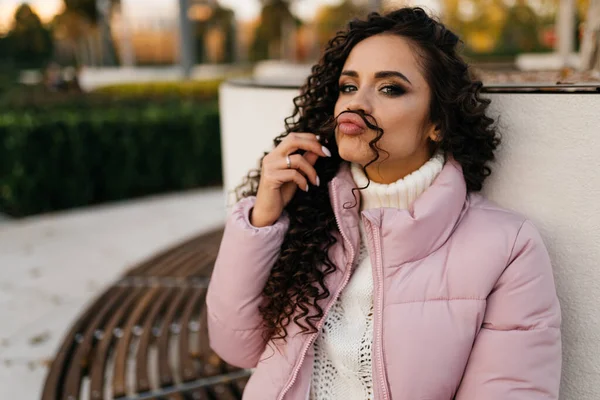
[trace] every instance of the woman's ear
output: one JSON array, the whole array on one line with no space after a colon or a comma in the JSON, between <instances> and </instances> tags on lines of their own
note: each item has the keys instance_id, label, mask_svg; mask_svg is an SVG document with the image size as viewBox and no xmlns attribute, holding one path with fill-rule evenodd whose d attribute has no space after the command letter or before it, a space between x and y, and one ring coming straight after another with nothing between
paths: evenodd
<instances>
[{"instance_id":1,"label":"woman's ear","mask_svg":"<svg viewBox=\"0 0 600 400\"><path fill-rule=\"evenodd\" d=\"M441 128L439 124L437 125L435 125L434 129L432 129L429 135L430 140L434 141L432 142L437 142L441 141L442 138L441 133Z\"/></svg>"}]
</instances>

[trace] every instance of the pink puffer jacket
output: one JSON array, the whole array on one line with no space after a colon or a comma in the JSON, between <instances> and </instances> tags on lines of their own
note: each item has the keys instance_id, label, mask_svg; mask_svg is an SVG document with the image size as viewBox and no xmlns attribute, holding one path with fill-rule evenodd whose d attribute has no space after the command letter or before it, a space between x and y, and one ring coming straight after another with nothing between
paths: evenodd
<instances>
[{"instance_id":1,"label":"pink puffer jacket","mask_svg":"<svg viewBox=\"0 0 600 400\"><path fill-rule=\"evenodd\" d=\"M348 164L344 163L328 187L339 230L338 241L329 254L338 270L325 279L331 294L325 308L327 312L349 280L350 268L359 248L359 217L364 221L373 271L374 288L373 379L376 400L509 400L558 399L561 370L561 316L550 260L542 239L532 223L516 213L502 209L478 194L468 194L460 165L451 157L433 184L415 202L410 211L388 208L370 209L359 214L358 207L343 209L344 203L354 204L351 190L354 186ZM257 309L270 270L277 258L289 221L285 212L273 226L254 228L247 218L256 198L250 197L238 202L228 220L207 296L209 338L211 347L231 365L255 369L242 398L250 400L306 400L309 391L314 357L311 346L317 334L297 334L300 329L293 323L288 326L287 345L280 341L264 343L261 337L261 318Z\"/></svg>"}]
</instances>

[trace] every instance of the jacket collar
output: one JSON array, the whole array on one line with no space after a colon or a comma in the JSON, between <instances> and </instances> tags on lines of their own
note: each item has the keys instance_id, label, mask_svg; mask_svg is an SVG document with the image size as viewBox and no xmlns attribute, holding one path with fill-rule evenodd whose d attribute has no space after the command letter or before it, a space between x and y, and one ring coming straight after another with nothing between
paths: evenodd
<instances>
[{"instance_id":1,"label":"jacket collar","mask_svg":"<svg viewBox=\"0 0 600 400\"><path fill-rule=\"evenodd\" d=\"M408 209L380 208L365 210L361 212L366 227L368 238L372 240L372 230L378 230L384 266L395 266L411 261L422 259L441 247L448 239L463 215L468 205L466 186L461 165L449 155L444 167L431 186L420 195ZM352 244L355 253L358 252L360 242L359 223L360 191L355 191L354 196L352 190L356 185L352 177L349 162L342 162L336 175L328 184L331 203L342 233ZM344 252L348 254L347 243L343 242Z\"/></svg>"}]
</instances>

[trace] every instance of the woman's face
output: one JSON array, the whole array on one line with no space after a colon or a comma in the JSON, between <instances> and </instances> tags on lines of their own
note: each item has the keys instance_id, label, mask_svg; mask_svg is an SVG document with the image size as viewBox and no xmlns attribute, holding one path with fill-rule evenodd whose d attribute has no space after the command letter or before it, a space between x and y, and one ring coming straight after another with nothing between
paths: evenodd
<instances>
[{"instance_id":1,"label":"woman's face","mask_svg":"<svg viewBox=\"0 0 600 400\"><path fill-rule=\"evenodd\" d=\"M381 34L362 40L352 49L345 63L339 78L340 93L335 106L335 117L348 110L363 110L367 115L367 119L375 122L384 132L383 136L376 144L379 148L380 158L368 167L367 171L371 180L381 183L391 183L420 168L430 157L428 138L435 139L437 134L434 124L429 121L430 88L418 64L418 57L403 37L389 34ZM350 113L344 113L339 119L335 132L339 153L342 159L364 166L376 156L367 144L377 136L377 132L368 128L361 129L351 123L341 123L347 117L352 118L358 115Z\"/></svg>"}]
</instances>

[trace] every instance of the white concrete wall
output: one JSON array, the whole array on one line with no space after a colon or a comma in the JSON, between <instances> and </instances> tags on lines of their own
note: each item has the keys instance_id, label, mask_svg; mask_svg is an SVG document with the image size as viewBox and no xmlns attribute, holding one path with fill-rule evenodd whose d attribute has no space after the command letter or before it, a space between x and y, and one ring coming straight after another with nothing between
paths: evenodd
<instances>
[{"instance_id":1,"label":"white concrete wall","mask_svg":"<svg viewBox=\"0 0 600 400\"><path fill-rule=\"evenodd\" d=\"M174 82L180 82L183 78L183 71L180 67L176 66L154 67L87 67L82 70L79 77L81 88L85 91L89 91L106 86L118 84L131 83ZM248 68L242 64L242 66L219 64L200 64L193 67L191 78L194 80L199 80L222 79L231 76L244 74ZM22 80L27 78L22 77Z\"/></svg>"},{"instance_id":2,"label":"white concrete wall","mask_svg":"<svg viewBox=\"0 0 600 400\"><path fill-rule=\"evenodd\" d=\"M563 358L562 400L600 400L600 94L494 94L489 96L492 100L492 115L500 118L504 141L491 177L486 182L486 195L503 206L522 212L532 220L540 230L550 251L563 313ZM270 89L233 86L225 83L221 89L222 145L224 160L224 185L227 192L238 185L249 169L256 167L262 152L271 150L273 138L284 131L283 119L292 112L292 100L298 91L290 89Z\"/></svg>"}]
</instances>

